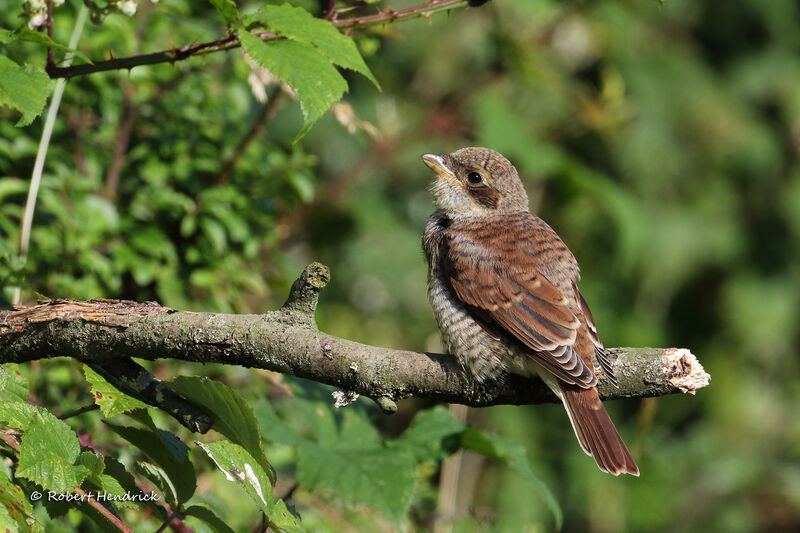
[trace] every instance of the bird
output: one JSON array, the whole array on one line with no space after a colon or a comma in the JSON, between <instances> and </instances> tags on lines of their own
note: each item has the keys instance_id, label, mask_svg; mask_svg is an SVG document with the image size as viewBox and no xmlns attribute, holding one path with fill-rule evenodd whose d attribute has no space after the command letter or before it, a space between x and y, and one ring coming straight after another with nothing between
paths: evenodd
<instances>
[{"instance_id":1,"label":"bird","mask_svg":"<svg viewBox=\"0 0 800 533\"><path fill-rule=\"evenodd\" d=\"M516 169L502 154L484 147L466 147L449 154L423 154L421 159L436 175L430 187L437 209L430 217L423 235L423 248L428 264L428 295L444 346L477 382L502 381L510 374L541 378L562 402L582 449L595 460L600 470L615 475L624 473L639 476L639 469L601 402L597 388L599 372L616 386L617 380L589 309L576 284L579 274L578 263L566 244L546 222L530 212L527 194Z\"/></svg>"}]
</instances>

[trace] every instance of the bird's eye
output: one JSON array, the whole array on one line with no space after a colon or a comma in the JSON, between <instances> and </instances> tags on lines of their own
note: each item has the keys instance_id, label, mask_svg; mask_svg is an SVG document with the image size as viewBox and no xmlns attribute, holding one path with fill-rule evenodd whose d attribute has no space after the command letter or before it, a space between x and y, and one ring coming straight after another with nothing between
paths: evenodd
<instances>
[{"instance_id":1,"label":"bird's eye","mask_svg":"<svg viewBox=\"0 0 800 533\"><path fill-rule=\"evenodd\" d=\"M467 177L468 181L473 184L477 184L481 182L482 180L482 176L477 172L470 172Z\"/></svg>"}]
</instances>

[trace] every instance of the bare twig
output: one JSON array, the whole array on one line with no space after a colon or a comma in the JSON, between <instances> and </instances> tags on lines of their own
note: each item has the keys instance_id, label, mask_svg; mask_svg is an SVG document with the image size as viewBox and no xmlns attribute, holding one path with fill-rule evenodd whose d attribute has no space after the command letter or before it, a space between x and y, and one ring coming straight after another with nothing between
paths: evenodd
<instances>
[{"instance_id":1,"label":"bare twig","mask_svg":"<svg viewBox=\"0 0 800 533\"><path fill-rule=\"evenodd\" d=\"M214 41L180 47L153 53L113 59L93 63L62 67L48 65L47 72L51 78L69 78L81 75L112 70L129 69L137 66L164 63L172 63L192 57L240 47L236 34L230 34L225 37ZM341 29L362 27L399 21L417 17L429 17L433 14L467 6L467 0L435 0L396 11L390 10L368 15L332 20L333 24ZM268 32L256 34L263 40L278 40L284 37Z\"/></svg>"}]
</instances>

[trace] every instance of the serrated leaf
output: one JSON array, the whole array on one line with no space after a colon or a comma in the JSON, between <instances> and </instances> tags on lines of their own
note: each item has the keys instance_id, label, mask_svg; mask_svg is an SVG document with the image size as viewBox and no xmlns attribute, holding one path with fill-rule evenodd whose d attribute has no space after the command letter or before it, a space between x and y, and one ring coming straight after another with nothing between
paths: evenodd
<instances>
[{"instance_id":1,"label":"serrated leaf","mask_svg":"<svg viewBox=\"0 0 800 533\"><path fill-rule=\"evenodd\" d=\"M27 126L43 111L51 91L52 82L45 72L21 67L4 55L0 55L0 106L7 106L20 112L22 116L15 126Z\"/></svg>"},{"instance_id":2,"label":"serrated leaf","mask_svg":"<svg viewBox=\"0 0 800 533\"><path fill-rule=\"evenodd\" d=\"M353 40L348 36L340 32L330 21L312 16L309 12L300 7L284 4L282 5L266 5L250 16L246 20L248 24L256 22L266 25L271 31L298 41L307 43L317 47L319 51L333 63L360 73L369 79L380 90L379 84L364 61Z\"/></svg>"},{"instance_id":3,"label":"serrated leaf","mask_svg":"<svg viewBox=\"0 0 800 533\"><path fill-rule=\"evenodd\" d=\"M332 104L340 99L348 87L346 82L329 60L313 46L300 41L263 41L246 31L242 30L238 32L240 42L248 55L260 65L285 82L294 90L300 103L304 119L304 125L296 140L305 135L319 118L329 109Z\"/></svg>"},{"instance_id":4,"label":"serrated leaf","mask_svg":"<svg viewBox=\"0 0 800 533\"><path fill-rule=\"evenodd\" d=\"M90 367L84 363L83 368L85 378L89 382L94 400L105 417L110 417L136 409L145 408L150 407L143 402L126 394L118 389Z\"/></svg>"},{"instance_id":5,"label":"serrated leaf","mask_svg":"<svg viewBox=\"0 0 800 533\"><path fill-rule=\"evenodd\" d=\"M37 483L46 489L61 492L70 491L80 484L90 472L85 466L74 464L80 453L80 444L73 430L66 424L49 413L45 414L37 411L28 425L22 437L16 475Z\"/></svg>"},{"instance_id":6,"label":"serrated leaf","mask_svg":"<svg viewBox=\"0 0 800 533\"><path fill-rule=\"evenodd\" d=\"M418 473L414 456L404 449L340 450L330 449L311 444L303 444L298 447L296 479L301 484L314 489L332 489L337 497L353 503L361 503L380 512L396 525L401 523L410 505Z\"/></svg>"},{"instance_id":7,"label":"serrated leaf","mask_svg":"<svg viewBox=\"0 0 800 533\"><path fill-rule=\"evenodd\" d=\"M0 42L9 42L18 40L36 43L63 52L70 54L79 58L87 63L92 63L91 59L80 51L70 48L54 41L45 33L30 29L25 25L12 32L6 31L0 36Z\"/></svg>"},{"instance_id":8,"label":"serrated leaf","mask_svg":"<svg viewBox=\"0 0 800 533\"><path fill-rule=\"evenodd\" d=\"M120 425L105 421L107 425L122 437L136 446L159 467L163 470L174 488L174 495L179 503L186 502L194 493L196 486L196 480L194 470L188 454L188 447L172 434L162 430L144 429ZM147 471L152 473L152 469Z\"/></svg>"},{"instance_id":9,"label":"serrated leaf","mask_svg":"<svg viewBox=\"0 0 800 533\"><path fill-rule=\"evenodd\" d=\"M193 402L200 405L214 417L214 429L224 435L233 442L241 446L258 461L262 468L267 472L271 482L275 482L274 475L263 449L261 433L253 410L237 392L223 384L206 378L182 376L169 382L168 386Z\"/></svg>"},{"instance_id":10,"label":"serrated leaf","mask_svg":"<svg viewBox=\"0 0 800 533\"><path fill-rule=\"evenodd\" d=\"M0 531L7 531L11 532L24 531L37 531L41 528L34 528L35 523L34 520L33 507L26 496L22 488L12 483L8 478L5 473L0 472Z\"/></svg>"},{"instance_id":11,"label":"serrated leaf","mask_svg":"<svg viewBox=\"0 0 800 533\"><path fill-rule=\"evenodd\" d=\"M441 405L434 408L418 412L411 424L401 436L390 442L390 446L404 448L414 455L418 461L439 461L455 452L460 444L461 435L467 426L459 420L446 408Z\"/></svg>"},{"instance_id":12,"label":"serrated leaf","mask_svg":"<svg viewBox=\"0 0 800 533\"><path fill-rule=\"evenodd\" d=\"M210 2L218 11L223 17L229 26L239 22L239 12L233 0L209 0Z\"/></svg>"},{"instance_id":13,"label":"serrated leaf","mask_svg":"<svg viewBox=\"0 0 800 533\"><path fill-rule=\"evenodd\" d=\"M82 451L78 458L78 464L86 467L89 472L87 476L88 480L100 486L102 482L100 478L105 467L103 456L90 451Z\"/></svg>"},{"instance_id":14,"label":"serrated leaf","mask_svg":"<svg viewBox=\"0 0 800 533\"><path fill-rule=\"evenodd\" d=\"M18 365L14 364L0 365L0 402L27 402L28 396L28 379L21 374Z\"/></svg>"},{"instance_id":15,"label":"serrated leaf","mask_svg":"<svg viewBox=\"0 0 800 533\"><path fill-rule=\"evenodd\" d=\"M0 412L0 422L2 422L7 426L16 430L25 431L37 412L48 413L42 408L25 403L16 401L18 402L8 402L3 404L3 408Z\"/></svg>"},{"instance_id":16,"label":"serrated leaf","mask_svg":"<svg viewBox=\"0 0 800 533\"><path fill-rule=\"evenodd\" d=\"M470 450L495 460L513 469L522 475L534 485L547 504L554 516L556 529L560 530L563 523L563 515L560 505L549 489L533 472L528 461L526 448L520 443L495 435L485 433L470 426L462 435L461 444L464 449Z\"/></svg>"},{"instance_id":17,"label":"serrated leaf","mask_svg":"<svg viewBox=\"0 0 800 533\"><path fill-rule=\"evenodd\" d=\"M225 522L216 515L212 509L202 505L193 505L184 510L184 515L194 517L200 520L210 527L215 533L235 533Z\"/></svg>"}]
</instances>

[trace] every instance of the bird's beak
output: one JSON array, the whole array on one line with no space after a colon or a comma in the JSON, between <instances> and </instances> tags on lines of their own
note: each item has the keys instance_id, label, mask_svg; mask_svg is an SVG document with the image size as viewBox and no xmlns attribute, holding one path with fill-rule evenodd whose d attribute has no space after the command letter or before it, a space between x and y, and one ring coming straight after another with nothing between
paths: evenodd
<instances>
[{"instance_id":1,"label":"bird's beak","mask_svg":"<svg viewBox=\"0 0 800 533\"><path fill-rule=\"evenodd\" d=\"M451 170L445 165L443 156L435 154L425 154L420 157L424 163L434 171L437 177L453 179L457 181L457 179L453 171Z\"/></svg>"}]
</instances>

